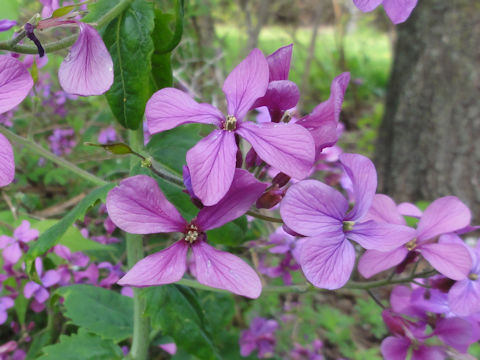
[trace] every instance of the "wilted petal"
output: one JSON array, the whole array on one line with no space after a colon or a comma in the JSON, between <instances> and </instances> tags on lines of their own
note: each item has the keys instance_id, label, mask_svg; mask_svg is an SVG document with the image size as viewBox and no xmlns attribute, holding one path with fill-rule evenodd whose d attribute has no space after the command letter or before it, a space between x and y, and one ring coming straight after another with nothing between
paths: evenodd
<instances>
[{"instance_id":1,"label":"wilted petal","mask_svg":"<svg viewBox=\"0 0 480 360\"><path fill-rule=\"evenodd\" d=\"M218 250L207 244L204 240L193 244L192 248L194 259L195 275L198 281L203 284L208 286L227 290L233 293L251 298L259 298L262 287L260 279L254 270L240 258L229 253Z\"/></svg>"},{"instance_id":2,"label":"wilted petal","mask_svg":"<svg viewBox=\"0 0 480 360\"><path fill-rule=\"evenodd\" d=\"M465 227L470 223L471 217L471 213L468 207L460 201L457 197L451 196L447 196L436 200L430 204L424 212L417 226L417 239L420 241L430 239L444 233L454 232Z\"/></svg>"},{"instance_id":3,"label":"wilted petal","mask_svg":"<svg viewBox=\"0 0 480 360\"><path fill-rule=\"evenodd\" d=\"M476 280L464 279L465 280L458 281L453 285L448 294L449 305L451 309L456 315L461 316L468 316L478 312L480 312L480 280Z\"/></svg>"},{"instance_id":4,"label":"wilted petal","mask_svg":"<svg viewBox=\"0 0 480 360\"><path fill-rule=\"evenodd\" d=\"M440 243L434 244L422 244L419 249L423 257L439 272L449 278L455 280L464 280L469 273L472 266L472 260L468 251L463 245L457 244Z\"/></svg>"},{"instance_id":5,"label":"wilted petal","mask_svg":"<svg viewBox=\"0 0 480 360\"><path fill-rule=\"evenodd\" d=\"M381 344L381 352L384 358L390 360L406 360L408 351L409 350L410 342L407 338L399 337L392 337L390 336L383 340Z\"/></svg>"},{"instance_id":6,"label":"wilted petal","mask_svg":"<svg viewBox=\"0 0 480 360\"><path fill-rule=\"evenodd\" d=\"M413 10L416 6L418 0L383 0L383 6L388 16L394 24L398 24L403 22L407 20Z\"/></svg>"},{"instance_id":7,"label":"wilted petal","mask_svg":"<svg viewBox=\"0 0 480 360\"><path fill-rule=\"evenodd\" d=\"M407 202L402 202L404 203L400 203L397 207L399 213L404 216L407 216L419 218L422 216L423 212L415 205Z\"/></svg>"},{"instance_id":8,"label":"wilted petal","mask_svg":"<svg viewBox=\"0 0 480 360\"><path fill-rule=\"evenodd\" d=\"M471 342L472 335L472 327L470 323L466 320L456 317L451 318L441 318L437 321L434 332L445 344L450 346L463 353L466 353Z\"/></svg>"},{"instance_id":9,"label":"wilted petal","mask_svg":"<svg viewBox=\"0 0 480 360\"><path fill-rule=\"evenodd\" d=\"M404 218L399 212L395 203L391 198L383 194L376 194L373 200L370 208L366 216L361 220L373 220L377 222L383 222L392 224L405 225L406 223Z\"/></svg>"},{"instance_id":10,"label":"wilted petal","mask_svg":"<svg viewBox=\"0 0 480 360\"><path fill-rule=\"evenodd\" d=\"M13 150L8 140L0 133L0 187L3 187L9 184L13 181L15 173L15 167Z\"/></svg>"},{"instance_id":11,"label":"wilted petal","mask_svg":"<svg viewBox=\"0 0 480 360\"><path fill-rule=\"evenodd\" d=\"M301 249L300 264L306 277L314 286L331 290L341 288L349 279L355 263L355 250L352 244L346 239L341 231L308 238L302 244Z\"/></svg>"},{"instance_id":12,"label":"wilted petal","mask_svg":"<svg viewBox=\"0 0 480 360\"><path fill-rule=\"evenodd\" d=\"M221 122L224 118L222 113L212 105L204 103L199 104L186 93L174 88L165 88L156 92L148 101L146 107L145 114L148 124L149 131L153 134L174 128L182 124L193 123L214 124L220 126Z\"/></svg>"},{"instance_id":13,"label":"wilted petal","mask_svg":"<svg viewBox=\"0 0 480 360\"><path fill-rule=\"evenodd\" d=\"M252 107L256 108L264 106L274 110L287 110L292 108L296 106L300 97L300 93L298 87L294 82L287 80L279 80L270 82L267 89L265 95L257 100Z\"/></svg>"},{"instance_id":14,"label":"wilted petal","mask_svg":"<svg viewBox=\"0 0 480 360\"><path fill-rule=\"evenodd\" d=\"M113 63L110 55L101 37L93 27L84 23L79 22L80 32L77 40L71 48L69 53L60 66L58 75L60 84L64 90L68 93L84 96L100 95L106 92L111 86L114 80Z\"/></svg>"},{"instance_id":15,"label":"wilted petal","mask_svg":"<svg viewBox=\"0 0 480 360\"><path fill-rule=\"evenodd\" d=\"M357 223L353 226L353 230L346 233L346 237L360 244L364 248L369 250L390 251L395 249L405 244L414 238L416 233L415 229L402 225L375 222L370 220L362 223Z\"/></svg>"},{"instance_id":16,"label":"wilted petal","mask_svg":"<svg viewBox=\"0 0 480 360\"><path fill-rule=\"evenodd\" d=\"M228 114L235 116L238 120L242 120L250 109L256 100L264 95L267 89L269 81L269 71L268 64L262 52L258 49L253 49L247 57L229 74L224 83L223 88L227 101L228 109Z\"/></svg>"},{"instance_id":17,"label":"wilted petal","mask_svg":"<svg viewBox=\"0 0 480 360\"><path fill-rule=\"evenodd\" d=\"M246 139L253 147L259 156L268 164L291 177L298 179L303 179L308 175L312 167L315 156L315 145L313 139L308 130L296 124L274 123L269 123L257 124L249 122L242 122L238 128L237 133Z\"/></svg>"},{"instance_id":18,"label":"wilted petal","mask_svg":"<svg viewBox=\"0 0 480 360\"><path fill-rule=\"evenodd\" d=\"M342 222L348 207L348 203L341 193L333 188L315 180L304 180L290 187L281 203L280 212L283 220L288 227L298 233L304 235L311 236L323 233L329 233L341 230L343 226Z\"/></svg>"},{"instance_id":19,"label":"wilted petal","mask_svg":"<svg viewBox=\"0 0 480 360\"><path fill-rule=\"evenodd\" d=\"M271 55L267 56L267 60L269 68L269 81L283 80L287 80L290 68L291 59L292 55L293 44L288 45L278 49L273 53Z\"/></svg>"},{"instance_id":20,"label":"wilted petal","mask_svg":"<svg viewBox=\"0 0 480 360\"><path fill-rule=\"evenodd\" d=\"M253 175L246 171L241 169L236 169L234 177L230 188L227 193L216 205L205 207L199 212L195 223L204 231L219 227L243 215L255 202L267 187L267 184L259 182Z\"/></svg>"},{"instance_id":21,"label":"wilted petal","mask_svg":"<svg viewBox=\"0 0 480 360\"><path fill-rule=\"evenodd\" d=\"M186 262L188 245L183 239L173 244L169 247L161 251L148 256L136 263L118 282L119 285L140 287L161 285L175 282L180 280L183 276L186 270Z\"/></svg>"},{"instance_id":22,"label":"wilted petal","mask_svg":"<svg viewBox=\"0 0 480 360\"><path fill-rule=\"evenodd\" d=\"M361 257L358 264L358 269L360 273L363 277L368 278L379 273L383 271L391 268L399 264L404 260L408 253L407 247L401 246L400 247L389 252L384 252L373 250L367 250Z\"/></svg>"},{"instance_id":23,"label":"wilted petal","mask_svg":"<svg viewBox=\"0 0 480 360\"><path fill-rule=\"evenodd\" d=\"M108 214L111 219L118 227L127 232L138 234L147 234L183 231L186 223L174 206L167 200L154 179L144 175L139 175L125 179L121 182L119 186L111 190L108 194L106 202Z\"/></svg>"},{"instance_id":24,"label":"wilted petal","mask_svg":"<svg viewBox=\"0 0 480 360\"><path fill-rule=\"evenodd\" d=\"M348 213L347 218L349 220L359 220L366 214L370 207L374 197L377 185L377 176L374 164L365 156L357 154L349 154L345 153L340 156L340 160L343 165L347 175L351 179L353 188L353 194L355 202L354 208Z\"/></svg>"},{"instance_id":25,"label":"wilted petal","mask_svg":"<svg viewBox=\"0 0 480 360\"><path fill-rule=\"evenodd\" d=\"M373 10L381 4L385 0L353 0L354 4L362 11L365 12L369 12Z\"/></svg>"},{"instance_id":26,"label":"wilted petal","mask_svg":"<svg viewBox=\"0 0 480 360\"><path fill-rule=\"evenodd\" d=\"M23 101L30 91L33 85L33 80L29 72L21 62L10 56L4 55L0 55L0 114L8 111L14 108Z\"/></svg>"}]
</instances>

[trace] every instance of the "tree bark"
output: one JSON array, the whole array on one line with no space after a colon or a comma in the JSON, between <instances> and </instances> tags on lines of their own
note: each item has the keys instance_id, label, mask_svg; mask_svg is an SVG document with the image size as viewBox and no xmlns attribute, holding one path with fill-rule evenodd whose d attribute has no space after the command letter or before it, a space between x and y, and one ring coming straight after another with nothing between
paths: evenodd
<instances>
[{"instance_id":1,"label":"tree bark","mask_svg":"<svg viewBox=\"0 0 480 360\"><path fill-rule=\"evenodd\" d=\"M386 101L385 115L380 129L375 158L379 176L379 191L391 195L398 201L432 200L445 195L456 195L469 205L473 213L480 217L480 43L480 2L469 0L421 0L408 21L399 26L395 54Z\"/></svg>"}]
</instances>

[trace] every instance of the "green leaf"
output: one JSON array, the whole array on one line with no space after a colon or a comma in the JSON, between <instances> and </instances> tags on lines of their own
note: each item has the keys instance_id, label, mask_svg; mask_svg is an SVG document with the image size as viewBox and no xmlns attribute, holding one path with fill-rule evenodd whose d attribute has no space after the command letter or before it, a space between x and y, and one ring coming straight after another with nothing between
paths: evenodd
<instances>
[{"instance_id":1,"label":"green leaf","mask_svg":"<svg viewBox=\"0 0 480 360\"><path fill-rule=\"evenodd\" d=\"M113 341L101 338L80 329L79 333L70 336L60 335L60 342L57 344L48 346L43 349L44 355L39 358L41 360L114 360L119 360L123 358L123 353L120 347L116 345Z\"/></svg>"},{"instance_id":2,"label":"green leaf","mask_svg":"<svg viewBox=\"0 0 480 360\"><path fill-rule=\"evenodd\" d=\"M40 355L43 348L51 342L52 335L49 329L44 329L34 335L33 340L28 349L28 352L25 360L30 360L37 359L39 355Z\"/></svg>"},{"instance_id":3,"label":"green leaf","mask_svg":"<svg viewBox=\"0 0 480 360\"><path fill-rule=\"evenodd\" d=\"M56 9L52 14L52 16L53 18L57 18L62 17L66 15L76 8L79 5L68 5L70 6L66 6Z\"/></svg>"},{"instance_id":4,"label":"green leaf","mask_svg":"<svg viewBox=\"0 0 480 360\"><path fill-rule=\"evenodd\" d=\"M120 124L129 129L137 129L142 121L146 104L151 93L149 85L151 69L151 57L154 49L151 34L154 28L154 12L153 3L142 0L135 0L127 10L109 24L103 35L104 42L110 53L114 64L114 83L106 95L110 108Z\"/></svg>"},{"instance_id":5,"label":"green leaf","mask_svg":"<svg viewBox=\"0 0 480 360\"><path fill-rule=\"evenodd\" d=\"M108 191L114 187L114 184L108 184L98 188L97 188L90 193L57 223L42 234L39 238L30 248L26 256L27 269L31 268L36 257L42 255L52 247L57 244L60 238L64 235L77 219L84 216L88 209L100 199L105 199Z\"/></svg>"},{"instance_id":6,"label":"green leaf","mask_svg":"<svg viewBox=\"0 0 480 360\"><path fill-rule=\"evenodd\" d=\"M200 359L216 359L221 358L212 339L209 321L205 316L197 295L192 289L186 287L175 285L164 285L166 286L148 288L143 291L143 295L146 300L146 305L145 314L151 317L151 321L153 329L161 329L164 334L172 337L177 345L189 353L196 356Z\"/></svg>"},{"instance_id":7,"label":"green leaf","mask_svg":"<svg viewBox=\"0 0 480 360\"><path fill-rule=\"evenodd\" d=\"M170 14L164 14L161 10L157 9L155 11L155 26L152 35L154 46L154 52L152 56L152 76L153 86L152 93L166 87L171 87L173 84L173 77L171 65L171 52L165 52L165 45L171 41L173 35L169 28L168 24L171 18Z\"/></svg>"},{"instance_id":8,"label":"green leaf","mask_svg":"<svg viewBox=\"0 0 480 360\"><path fill-rule=\"evenodd\" d=\"M102 17L116 5L118 4L118 0L98 0L88 5L88 14L84 17L83 17L82 21L88 23L94 23L101 19Z\"/></svg>"},{"instance_id":9,"label":"green leaf","mask_svg":"<svg viewBox=\"0 0 480 360\"><path fill-rule=\"evenodd\" d=\"M82 284L59 288L56 293L64 297L64 305L66 309L65 316L70 318L73 323L103 337L115 340L117 342L130 337L133 332L133 300L129 297L123 296L114 291L90 285Z\"/></svg>"},{"instance_id":10,"label":"green leaf","mask_svg":"<svg viewBox=\"0 0 480 360\"><path fill-rule=\"evenodd\" d=\"M89 142L86 142L85 145L92 146L100 147L109 152L113 154L120 155L132 154L133 150L126 144L122 143L102 144L97 144Z\"/></svg>"},{"instance_id":11,"label":"green leaf","mask_svg":"<svg viewBox=\"0 0 480 360\"><path fill-rule=\"evenodd\" d=\"M237 246L242 243L246 241L245 234L246 236L246 217L241 217L231 222L226 224L219 228L214 229L207 232L208 241L213 244L220 244L232 246Z\"/></svg>"}]
</instances>

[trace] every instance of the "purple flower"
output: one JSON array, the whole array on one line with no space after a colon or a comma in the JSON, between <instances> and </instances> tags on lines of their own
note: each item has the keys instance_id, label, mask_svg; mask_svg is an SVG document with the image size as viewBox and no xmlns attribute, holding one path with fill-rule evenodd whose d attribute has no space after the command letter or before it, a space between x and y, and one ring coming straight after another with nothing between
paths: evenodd
<instances>
[{"instance_id":1,"label":"purple flower","mask_svg":"<svg viewBox=\"0 0 480 360\"><path fill-rule=\"evenodd\" d=\"M16 264L22 255L22 244L25 244L37 238L39 234L38 230L34 229L30 229L30 223L24 219L19 227L15 229L13 237L9 237L5 235L0 235L0 249L3 249L2 254L6 264Z\"/></svg>"},{"instance_id":2,"label":"purple flower","mask_svg":"<svg viewBox=\"0 0 480 360\"><path fill-rule=\"evenodd\" d=\"M196 103L188 94L173 88L166 88L155 93L147 103L146 116L150 133L158 133L188 123L215 124L218 128L187 152L186 161L191 174L193 191L203 204L209 206L216 204L226 193L230 187L235 171L237 152L236 135L240 135L250 143L260 158L270 165L292 177L300 179L308 175L314 161L314 145L312 137L307 130L297 124L254 123L243 120L257 99L265 95L269 82L269 69L267 61L259 49L254 49L229 75L224 83L223 90L227 99L228 113L226 117L212 105Z\"/></svg>"},{"instance_id":3,"label":"purple flower","mask_svg":"<svg viewBox=\"0 0 480 360\"><path fill-rule=\"evenodd\" d=\"M42 18L47 18L51 16L54 10L58 9L60 7L59 2L58 0L40 0L40 2L45 6L43 6L41 14Z\"/></svg>"},{"instance_id":4,"label":"purple flower","mask_svg":"<svg viewBox=\"0 0 480 360\"><path fill-rule=\"evenodd\" d=\"M52 135L48 137L50 144L50 148L52 152L58 156L67 155L71 153L76 144L75 135L75 131L71 128L64 129L54 129Z\"/></svg>"},{"instance_id":5,"label":"purple flower","mask_svg":"<svg viewBox=\"0 0 480 360\"><path fill-rule=\"evenodd\" d=\"M114 76L113 71L113 63L110 55L97 31L91 26L81 22L76 22L80 28L80 32L77 40L71 48L69 53L60 66L58 74L60 84L67 93L84 96L100 95L106 92L110 88L113 83Z\"/></svg>"},{"instance_id":6,"label":"purple flower","mask_svg":"<svg viewBox=\"0 0 480 360\"><path fill-rule=\"evenodd\" d=\"M63 245L58 244L54 246L53 250L56 255L62 258L68 262L72 265L76 267L84 267L88 264L89 260L89 257L85 254L81 252L76 252L72 254L69 248Z\"/></svg>"},{"instance_id":7,"label":"purple flower","mask_svg":"<svg viewBox=\"0 0 480 360\"><path fill-rule=\"evenodd\" d=\"M99 134L97 139L100 144L106 144L111 143L117 140L117 135L115 130L114 127L110 126L106 128L101 130Z\"/></svg>"},{"instance_id":8,"label":"purple flower","mask_svg":"<svg viewBox=\"0 0 480 360\"><path fill-rule=\"evenodd\" d=\"M354 4L363 12L368 12L372 11L381 4L382 4L388 16L394 24L398 24L403 22L407 20L413 10L416 6L418 0L369 0L353 0Z\"/></svg>"},{"instance_id":9,"label":"purple flower","mask_svg":"<svg viewBox=\"0 0 480 360\"><path fill-rule=\"evenodd\" d=\"M392 251L382 252L370 249L363 254L359 262L358 269L363 276L368 278L378 273L401 263L410 252L420 253L437 271L449 278L455 280L465 279L471 269L472 263L469 253L463 245L454 243L435 242L436 238L440 235L463 229L470 223L471 215L470 210L457 197L448 196L436 200L429 205L421 217L416 230L407 244L399 244ZM367 218L380 222L404 225L405 220L399 212L393 200L386 195L378 194L374 199Z\"/></svg>"},{"instance_id":10,"label":"purple flower","mask_svg":"<svg viewBox=\"0 0 480 360\"><path fill-rule=\"evenodd\" d=\"M190 248L193 253L192 271L199 282L205 285L230 291L236 294L256 298L261 294L261 283L257 274L241 259L231 254L218 250L207 244L205 231L219 227L245 213L256 199L266 189L266 184L259 183L252 175L244 170L237 169L230 190L217 205L201 209L195 219L188 224L176 209L164 196L155 180L147 176L140 175L129 178L121 182L120 186L110 191L106 202L109 216L118 227L127 232L141 234L179 232L183 233L182 239L165 249L141 260L117 283L124 285L141 287L166 284L178 281L182 278L187 268L187 253Z\"/></svg>"},{"instance_id":11,"label":"purple flower","mask_svg":"<svg viewBox=\"0 0 480 360\"><path fill-rule=\"evenodd\" d=\"M322 341L318 340L314 340L311 345L311 349L303 346L297 343L294 344L294 349L290 353L290 358L293 360L325 360L321 352L323 345Z\"/></svg>"},{"instance_id":12,"label":"purple flower","mask_svg":"<svg viewBox=\"0 0 480 360\"><path fill-rule=\"evenodd\" d=\"M13 20L6 19L2 19L1 21L0 19L0 32L8 31L9 30L14 26L18 23L17 22Z\"/></svg>"},{"instance_id":13,"label":"purple flower","mask_svg":"<svg viewBox=\"0 0 480 360\"><path fill-rule=\"evenodd\" d=\"M307 236L300 241L300 264L305 275L312 284L320 288L335 289L342 287L348 280L353 269L355 261L355 248L349 240L353 240L366 249L376 249L382 251L388 251L401 244L408 242L412 237L415 231L408 227L401 225L393 225L371 221L363 221L373 199L377 184L377 178L374 165L369 159L361 155L351 154L342 154L339 159L352 183L355 202L353 209L349 211L349 202L340 192L316 180L306 180L293 185L287 192L282 202L280 211L285 224L295 232Z\"/></svg>"},{"instance_id":14,"label":"purple flower","mask_svg":"<svg viewBox=\"0 0 480 360\"><path fill-rule=\"evenodd\" d=\"M11 308L14 306L14 302L12 298L8 297L0 297L0 325L6 322L7 318L8 318L7 309Z\"/></svg>"},{"instance_id":15,"label":"purple flower","mask_svg":"<svg viewBox=\"0 0 480 360\"><path fill-rule=\"evenodd\" d=\"M35 258L35 267L41 282L41 284L31 281L26 283L24 287L24 295L26 299L34 298L34 302L32 304L32 309L37 312L44 310L44 305L45 301L49 298L49 293L47 289L48 288L57 284L61 281L61 277L60 273L56 270L52 269L47 271L43 274L43 266L41 258Z\"/></svg>"},{"instance_id":16,"label":"purple flower","mask_svg":"<svg viewBox=\"0 0 480 360\"><path fill-rule=\"evenodd\" d=\"M92 263L85 270L81 271L75 271L73 275L74 275L74 279L75 283L89 284L96 285L97 285L98 280L99 276L99 270L97 265Z\"/></svg>"},{"instance_id":17,"label":"purple flower","mask_svg":"<svg viewBox=\"0 0 480 360\"><path fill-rule=\"evenodd\" d=\"M104 269L108 271L108 275L103 279L100 281L99 286L109 288L119 280L124 274L124 273L121 269L121 264L114 265L108 262L102 262L98 265L98 269Z\"/></svg>"},{"instance_id":18,"label":"purple flower","mask_svg":"<svg viewBox=\"0 0 480 360\"><path fill-rule=\"evenodd\" d=\"M164 343L166 344L162 344L158 345L161 349L165 351L169 354L171 355L175 355L177 351L177 347L175 343Z\"/></svg>"},{"instance_id":19,"label":"purple flower","mask_svg":"<svg viewBox=\"0 0 480 360\"><path fill-rule=\"evenodd\" d=\"M273 354L276 341L274 333L278 327L277 321L273 320L269 320L260 317L256 317L252 321L248 330L243 331L239 340L240 346L240 352L242 356L249 356L254 350L258 350L258 358L265 358Z\"/></svg>"}]
</instances>

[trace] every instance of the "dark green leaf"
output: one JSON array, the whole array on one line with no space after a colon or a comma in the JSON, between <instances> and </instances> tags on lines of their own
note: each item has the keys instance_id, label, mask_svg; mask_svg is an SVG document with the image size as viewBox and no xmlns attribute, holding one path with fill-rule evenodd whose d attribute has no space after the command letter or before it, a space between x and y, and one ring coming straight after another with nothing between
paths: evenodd
<instances>
[{"instance_id":1,"label":"dark green leaf","mask_svg":"<svg viewBox=\"0 0 480 360\"><path fill-rule=\"evenodd\" d=\"M70 318L75 325L85 328L90 331L103 337L112 339L118 342L131 336L133 329L133 300L129 297L123 296L116 292L102 288L83 284L59 288L56 293L65 298L64 305L66 309L65 316Z\"/></svg>"},{"instance_id":2,"label":"dark green leaf","mask_svg":"<svg viewBox=\"0 0 480 360\"><path fill-rule=\"evenodd\" d=\"M88 23L94 23L101 19L102 17L116 5L118 4L118 0L98 0L93 3L88 5L88 14L84 17L83 17L82 21Z\"/></svg>"},{"instance_id":3,"label":"dark green leaf","mask_svg":"<svg viewBox=\"0 0 480 360\"><path fill-rule=\"evenodd\" d=\"M84 144L90 146L95 146L100 147L109 152L113 154L119 155L132 154L133 152L131 148L126 144L122 143L102 144L98 144L87 142Z\"/></svg>"},{"instance_id":4,"label":"dark green leaf","mask_svg":"<svg viewBox=\"0 0 480 360\"><path fill-rule=\"evenodd\" d=\"M151 69L151 57L154 49L151 34L154 28L154 12L153 3L142 0L135 0L125 12L109 24L104 33L103 38L114 63L114 83L106 94L107 100L113 113L119 122L125 127L134 130L138 128L142 121L146 103L151 94L149 85Z\"/></svg>"},{"instance_id":5,"label":"dark green leaf","mask_svg":"<svg viewBox=\"0 0 480 360\"><path fill-rule=\"evenodd\" d=\"M173 78L171 66L171 52L165 52L165 47L172 39L173 35L169 28L168 23L170 22L171 16L163 13L159 9L155 9L155 25L152 37L154 44L154 52L152 56L152 76L153 86L152 93L165 87L171 87L173 84Z\"/></svg>"},{"instance_id":6,"label":"dark green leaf","mask_svg":"<svg viewBox=\"0 0 480 360\"><path fill-rule=\"evenodd\" d=\"M40 354L42 349L51 342L51 333L49 329L45 329L37 333L33 338L33 340L28 349L26 360L30 360L37 359Z\"/></svg>"},{"instance_id":7,"label":"dark green leaf","mask_svg":"<svg viewBox=\"0 0 480 360\"><path fill-rule=\"evenodd\" d=\"M243 243L247 239L245 238L246 232L245 226L246 218L242 217L226 224L219 228L214 229L207 232L208 241L213 244L220 244L232 246L237 246Z\"/></svg>"}]
</instances>

